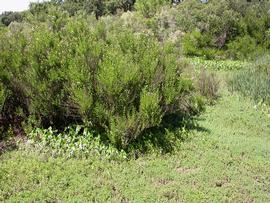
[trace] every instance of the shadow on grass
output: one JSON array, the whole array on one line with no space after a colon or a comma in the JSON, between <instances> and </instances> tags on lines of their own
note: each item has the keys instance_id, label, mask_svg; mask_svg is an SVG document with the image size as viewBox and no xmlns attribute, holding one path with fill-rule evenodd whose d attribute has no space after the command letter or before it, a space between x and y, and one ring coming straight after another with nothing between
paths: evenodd
<instances>
[{"instance_id":1,"label":"shadow on grass","mask_svg":"<svg viewBox=\"0 0 270 203\"><path fill-rule=\"evenodd\" d=\"M160 127L157 127L146 129L136 141L132 142L127 150L130 155L134 155L135 158L137 158L144 154L151 152L156 152L164 154L173 152L179 144L179 143L187 141L192 133L192 131L203 132L210 133L210 130L203 127L204 126L199 126L198 122L202 118L195 117L191 118L185 117L181 115L171 115L164 118Z\"/></svg>"},{"instance_id":2,"label":"shadow on grass","mask_svg":"<svg viewBox=\"0 0 270 203\"><path fill-rule=\"evenodd\" d=\"M15 137L11 139L4 139L0 141L0 156L6 152L12 151L18 149L18 144L19 140Z\"/></svg>"},{"instance_id":3,"label":"shadow on grass","mask_svg":"<svg viewBox=\"0 0 270 203\"><path fill-rule=\"evenodd\" d=\"M187 117L183 115L173 114L172 115L166 116L159 127L155 127L144 130L138 139L132 142L126 150L127 154L131 157L137 158L149 153L167 154L173 152L181 143L186 141L191 138L192 133L195 131L200 132L204 132L208 133L211 131L197 124L203 118L199 117ZM0 142L0 155L8 151L16 150L19 139L15 137L5 141ZM107 140L102 140L105 145L109 144Z\"/></svg>"}]
</instances>

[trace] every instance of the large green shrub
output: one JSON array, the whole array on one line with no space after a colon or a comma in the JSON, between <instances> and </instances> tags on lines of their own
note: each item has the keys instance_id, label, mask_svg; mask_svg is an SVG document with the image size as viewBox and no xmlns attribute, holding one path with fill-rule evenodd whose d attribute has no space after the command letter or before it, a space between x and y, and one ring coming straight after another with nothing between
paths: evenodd
<instances>
[{"instance_id":1,"label":"large green shrub","mask_svg":"<svg viewBox=\"0 0 270 203\"><path fill-rule=\"evenodd\" d=\"M159 44L148 36L140 35L135 35L127 30L125 32L109 33L106 39L106 42L94 44L91 50L97 50L93 53L88 51L91 55L92 66L85 65L84 76L90 75L90 79L85 78L85 81L91 81L90 90L87 82L83 84L73 93L82 92L82 98L88 98L89 103L85 105L85 99L79 99L75 97L76 102L80 107L82 113L89 122L105 131L109 140L117 146L121 147L125 147L133 140L137 139L143 131L145 129L157 126L161 123L162 119L166 114L175 113L178 111L193 114L196 109L197 102L193 103L194 99L193 92L192 81L181 77L181 68L175 62L175 61L169 49L161 49ZM181 101L187 101L188 106L182 106Z\"/></svg>"},{"instance_id":2,"label":"large green shrub","mask_svg":"<svg viewBox=\"0 0 270 203\"><path fill-rule=\"evenodd\" d=\"M46 23L31 27L27 24L23 24L1 35L0 56L1 84L14 96L18 98L14 107L14 114L18 114L15 109L23 109L22 113L26 120L26 124L31 124L35 127L47 127L51 126L58 129L62 129L71 124L79 122L90 128L119 148L125 148L134 140L139 139L140 135L147 129L159 126L165 116L173 114L181 114L189 116L199 113L202 108L202 104L190 79L182 74L183 65L176 60L172 46L166 45L161 46L156 39L144 34L134 34L130 29L121 29L112 25L108 28L102 20L98 21L86 16L79 16L75 18L68 18L65 13L49 12L49 14L58 18L48 18Z\"/></svg>"}]
</instances>

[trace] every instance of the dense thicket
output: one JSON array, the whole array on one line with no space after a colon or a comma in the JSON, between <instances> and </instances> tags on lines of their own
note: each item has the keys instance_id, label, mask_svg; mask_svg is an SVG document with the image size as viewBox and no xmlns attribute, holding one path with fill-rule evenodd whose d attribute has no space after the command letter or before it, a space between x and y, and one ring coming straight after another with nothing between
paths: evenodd
<instances>
[{"instance_id":1,"label":"dense thicket","mask_svg":"<svg viewBox=\"0 0 270 203\"><path fill-rule=\"evenodd\" d=\"M120 148L125 148L133 141L138 139L147 130L161 125L162 121L173 115L178 115L191 117L200 112L203 106L200 94L213 98L217 96L216 82L212 76L203 73L200 78L206 81L195 82L185 70L188 66L181 56L200 56L208 58L229 58L248 59L269 49L270 6L269 1L256 1L248 2L244 0L231 1L233 0L211 1L207 4L202 4L196 0L185 1L175 7L171 7L171 1L162 0L156 1L145 1L113 0L99 1L91 0L71 1L67 0L31 4L30 9L22 14L7 13L2 16L2 21L7 26L0 26L0 130L7 131L11 125L15 134L23 134L22 128L35 127L47 128L51 126L61 130L72 124L82 124ZM132 9L136 11L122 13Z\"/></svg>"},{"instance_id":2,"label":"dense thicket","mask_svg":"<svg viewBox=\"0 0 270 203\"><path fill-rule=\"evenodd\" d=\"M22 22L23 20L23 14L18 12L4 12L4 13L0 15L0 25L8 26L13 22Z\"/></svg>"},{"instance_id":3,"label":"dense thicket","mask_svg":"<svg viewBox=\"0 0 270 203\"><path fill-rule=\"evenodd\" d=\"M30 5L29 11L25 12L5 12L0 15L0 24L7 26L14 22L20 22L24 20L28 20L27 12L29 13L37 18L39 22L45 21L48 16L48 12L52 7L56 7L62 11L67 12L69 16L75 16L78 12L83 12L89 15L95 15L96 19L104 15L112 14L116 14L118 12L124 12L132 10L134 8L135 0L75 0L77 1L71 0L52 0L50 1L41 2L35 3L33 1Z\"/></svg>"},{"instance_id":4,"label":"dense thicket","mask_svg":"<svg viewBox=\"0 0 270 203\"><path fill-rule=\"evenodd\" d=\"M152 25L156 24L155 28L157 36L163 40L173 40L178 39L177 43L181 44L183 53L188 56L197 56L209 58L221 58L244 59L249 59L257 56L269 49L269 41L270 19L269 15L270 5L270 1L253 1L249 2L245 0L220 0L222 1L213 0L206 4L202 4L196 0L185 1L174 8L161 7L151 21ZM140 9L143 14L144 9Z\"/></svg>"},{"instance_id":5,"label":"dense thicket","mask_svg":"<svg viewBox=\"0 0 270 203\"><path fill-rule=\"evenodd\" d=\"M30 6L30 11L32 14L44 17L46 17L46 12L53 6L59 7L62 11L66 11L70 16L74 16L75 15L79 12L84 12L89 15L94 14L97 19L102 16L105 15L111 14L115 14L118 12L123 12L127 11L132 10L135 2L135 0L75 0L77 1L71 0L55 0L51 1L42 3L31 3ZM45 16L44 15L45 12Z\"/></svg>"},{"instance_id":6,"label":"dense thicket","mask_svg":"<svg viewBox=\"0 0 270 203\"><path fill-rule=\"evenodd\" d=\"M151 0L147 1L141 0L82 0L70 1L54 0L49 2L39 3L31 3L29 13L7 13L2 15L1 20L5 25L9 25L13 21L29 21L33 22L33 18L39 22L43 22L47 20L49 11L53 6L70 16L74 16L81 12L83 12L89 15L94 14L97 18L107 15L120 13L130 10L135 10L139 12L126 17L135 24L130 26L137 30L143 27L142 31L152 32L159 41L170 40L176 40L178 44L176 45L181 47L184 54L188 56L199 56L209 58L222 58L245 59L254 58L270 48L270 30L270 20L269 16L270 4L268 0L261 1L257 0L250 1L244 0L211 0L208 4L203 4L198 0L186 0L173 8L171 0Z\"/></svg>"},{"instance_id":7,"label":"dense thicket","mask_svg":"<svg viewBox=\"0 0 270 203\"><path fill-rule=\"evenodd\" d=\"M71 19L64 13L52 10L53 16L57 16L46 23L33 26L29 24L14 24L8 29L3 30L1 34L0 55L0 79L3 90L1 98L5 100L2 110L2 116L9 117L13 120L19 115L28 123L32 122L34 127L48 127L63 128L73 123L83 123L105 136L114 144L119 147L125 147L139 136L146 129L160 125L164 117L174 114L193 115L201 110L202 104L195 90L191 80L183 74L184 65L178 61L170 45L161 46L155 38L144 34L135 34L131 30L112 25L107 27L105 21L97 21L93 18L81 15Z\"/></svg>"}]
</instances>

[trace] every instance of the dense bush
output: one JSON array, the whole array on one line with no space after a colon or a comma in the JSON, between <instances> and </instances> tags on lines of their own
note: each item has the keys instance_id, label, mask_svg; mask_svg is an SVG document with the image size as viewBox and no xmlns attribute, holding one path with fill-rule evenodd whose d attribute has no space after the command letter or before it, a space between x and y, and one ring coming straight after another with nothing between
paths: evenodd
<instances>
[{"instance_id":1,"label":"dense bush","mask_svg":"<svg viewBox=\"0 0 270 203\"><path fill-rule=\"evenodd\" d=\"M210 1L206 4L201 4L200 1L194 0L185 1L174 8L163 7L162 11L159 10L152 19L156 22L155 31L164 35L167 35L167 29L171 32L168 36L180 33L187 33L178 37L185 36L183 40L183 50L186 55L191 56L199 56L209 58L223 58L243 59L256 57L259 54L269 48L269 31L270 21L269 17L270 3L269 1L254 1L248 2L245 0L239 0L235 1L229 0L215 1ZM249 42L250 44L247 50L243 49Z\"/></svg>"},{"instance_id":2,"label":"dense bush","mask_svg":"<svg viewBox=\"0 0 270 203\"><path fill-rule=\"evenodd\" d=\"M23 18L23 14L18 12L4 12L4 13L0 15L0 24L2 23L3 25L8 26L13 22L22 22Z\"/></svg>"},{"instance_id":3,"label":"dense bush","mask_svg":"<svg viewBox=\"0 0 270 203\"><path fill-rule=\"evenodd\" d=\"M12 98L17 98L14 102L8 104L14 116L19 115L25 118L26 126L31 124L35 127L47 127L52 126L58 129L63 129L67 126L74 123L82 123L86 126L90 127L103 137L119 148L126 148L131 141L138 139L144 130L154 127L159 126L165 116L178 113L191 116L200 112L202 104L190 79L182 74L183 65L177 61L171 46L167 45L161 46L154 38L144 34L135 34L128 29L124 30L112 25L107 29L106 25L102 20L98 21L86 16L79 16L75 18L69 18L63 13L52 13L59 18L48 18L47 23L32 27L28 24L22 24L9 29L6 33L1 35L0 55L0 82L10 93Z\"/></svg>"},{"instance_id":4,"label":"dense bush","mask_svg":"<svg viewBox=\"0 0 270 203\"><path fill-rule=\"evenodd\" d=\"M247 35L248 36L238 37L233 41L228 44L228 46L229 52L232 58L245 59L249 59L259 48L257 45L256 40L253 38Z\"/></svg>"},{"instance_id":5,"label":"dense bush","mask_svg":"<svg viewBox=\"0 0 270 203\"><path fill-rule=\"evenodd\" d=\"M252 65L243 70L242 70L237 74L235 75L230 83L232 90L237 91L238 91L244 95L249 97L253 99L257 102L261 102L263 103L270 104L270 56L266 55L257 59L257 61Z\"/></svg>"},{"instance_id":6,"label":"dense bush","mask_svg":"<svg viewBox=\"0 0 270 203\"><path fill-rule=\"evenodd\" d=\"M215 58L216 50L208 47L211 46L211 37L208 35L204 35L202 34L198 31L194 31L190 33L187 33L183 38L183 51L185 55L190 56L203 56L207 59Z\"/></svg>"},{"instance_id":7,"label":"dense bush","mask_svg":"<svg viewBox=\"0 0 270 203\"><path fill-rule=\"evenodd\" d=\"M53 1L45 2L31 3L30 6L30 12L34 15L43 16L41 15L46 16L47 11L53 6L60 8L61 8L62 11L65 11L69 13L69 15L73 16L77 14L79 12L84 12L89 15L94 14L96 18L98 18L104 15L111 14L115 14L119 11L125 11L132 10L135 2L135 0L75 0L77 1L71 0L51 0Z\"/></svg>"}]
</instances>

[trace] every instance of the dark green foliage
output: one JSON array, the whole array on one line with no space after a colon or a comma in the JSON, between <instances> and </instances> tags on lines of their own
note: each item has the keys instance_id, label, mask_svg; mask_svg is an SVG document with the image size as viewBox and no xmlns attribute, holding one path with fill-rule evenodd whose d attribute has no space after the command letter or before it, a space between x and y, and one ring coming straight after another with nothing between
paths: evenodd
<instances>
[{"instance_id":1,"label":"dark green foliage","mask_svg":"<svg viewBox=\"0 0 270 203\"><path fill-rule=\"evenodd\" d=\"M187 33L183 45L184 51L188 56L192 55L197 56L204 56L207 58L222 58L229 57L234 59L253 58L269 48L269 33L270 21L269 17L270 1L253 1L249 3L245 0L231 0L211 1L207 4L202 4L196 0L192 1L185 1L177 6L175 10L171 9L167 15L173 17L168 23L169 27L175 27L174 30L180 30ZM247 50L243 47L247 45Z\"/></svg>"},{"instance_id":2,"label":"dark green foliage","mask_svg":"<svg viewBox=\"0 0 270 203\"><path fill-rule=\"evenodd\" d=\"M13 22L22 22L23 18L23 17L22 13L16 12L4 12L4 13L0 15L0 23L1 23L6 26L8 26Z\"/></svg>"},{"instance_id":3,"label":"dark green foliage","mask_svg":"<svg viewBox=\"0 0 270 203\"><path fill-rule=\"evenodd\" d=\"M135 2L135 0L75 0L77 1L71 0L53 0L53 1L38 3L31 3L30 7L30 11L32 14L40 16L41 15L46 16L47 12L50 7L55 6L60 8L64 11L68 11L69 15L74 16L79 12L84 12L87 14L93 14L98 18L104 15L111 14L115 14L119 11L125 11L132 10Z\"/></svg>"},{"instance_id":4,"label":"dark green foliage","mask_svg":"<svg viewBox=\"0 0 270 203\"><path fill-rule=\"evenodd\" d=\"M234 91L238 91L244 95L250 97L256 101L256 102L260 102L268 104L270 104L270 57L269 55L265 55L265 56L258 58L256 62L250 67L248 67L245 69L241 71L233 77L233 79L230 83L231 86Z\"/></svg>"}]
</instances>

